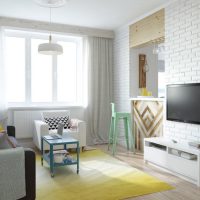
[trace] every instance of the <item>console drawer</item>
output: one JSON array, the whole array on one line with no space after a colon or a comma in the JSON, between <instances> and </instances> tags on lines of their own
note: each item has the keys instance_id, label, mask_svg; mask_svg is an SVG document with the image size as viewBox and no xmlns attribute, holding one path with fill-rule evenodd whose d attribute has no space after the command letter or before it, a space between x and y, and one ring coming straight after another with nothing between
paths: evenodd
<instances>
[{"instance_id":1,"label":"console drawer","mask_svg":"<svg viewBox=\"0 0 200 200\"><path fill-rule=\"evenodd\" d=\"M198 164L197 160L188 160L181 157L179 157L175 155L168 154L167 157L168 157L167 159L168 161L166 167L167 165L167 168L174 172L178 173L194 180L197 180L198 172Z\"/></svg>"},{"instance_id":2,"label":"console drawer","mask_svg":"<svg viewBox=\"0 0 200 200\"><path fill-rule=\"evenodd\" d=\"M167 160L167 152L163 150L158 149L154 147L150 147L146 146L144 148L144 159L151 162L156 163L158 165L165 167L168 161Z\"/></svg>"}]
</instances>

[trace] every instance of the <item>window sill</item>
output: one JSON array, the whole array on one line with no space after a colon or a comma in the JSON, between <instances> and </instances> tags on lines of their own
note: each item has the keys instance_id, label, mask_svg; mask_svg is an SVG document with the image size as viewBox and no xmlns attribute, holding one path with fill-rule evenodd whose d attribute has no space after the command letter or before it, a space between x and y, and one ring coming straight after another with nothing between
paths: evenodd
<instances>
[{"instance_id":1,"label":"window sill","mask_svg":"<svg viewBox=\"0 0 200 200\"><path fill-rule=\"evenodd\" d=\"M43 105L39 106L40 105L31 105L29 106L8 106L8 110L45 110L60 109L64 109L77 108L84 109L84 106L74 105L69 106L59 105L45 105L47 106Z\"/></svg>"}]
</instances>

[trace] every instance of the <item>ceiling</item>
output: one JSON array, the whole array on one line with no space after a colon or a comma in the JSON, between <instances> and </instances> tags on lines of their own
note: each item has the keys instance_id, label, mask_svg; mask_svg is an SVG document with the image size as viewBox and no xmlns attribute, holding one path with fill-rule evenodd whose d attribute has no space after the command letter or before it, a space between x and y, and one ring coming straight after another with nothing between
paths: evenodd
<instances>
[{"instance_id":1,"label":"ceiling","mask_svg":"<svg viewBox=\"0 0 200 200\"><path fill-rule=\"evenodd\" d=\"M57 23L89 27L104 29L112 30L117 28L132 21L142 15L169 2L169 0L67 0L65 7L55 8L52 9L52 22ZM49 8L41 7L32 0L0 0L0 16L19 18L42 21L49 21Z\"/></svg>"}]
</instances>

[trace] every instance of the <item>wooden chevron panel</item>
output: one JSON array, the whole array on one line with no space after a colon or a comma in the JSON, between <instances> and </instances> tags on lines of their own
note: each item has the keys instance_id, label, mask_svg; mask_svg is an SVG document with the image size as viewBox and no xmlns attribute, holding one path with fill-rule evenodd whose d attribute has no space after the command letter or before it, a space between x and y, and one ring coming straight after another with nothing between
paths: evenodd
<instances>
[{"instance_id":1,"label":"wooden chevron panel","mask_svg":"<svg viewBox=\"0 0 200 200\"><path fill-rule=\"evenodd\" d=\"M163 132L163 103L162 101L134 100L132 103L133 124L134 125L136 148L139 150L143 150L143 139L147 137L153 137L162 136Z\"/></svg>"}]
</instances>

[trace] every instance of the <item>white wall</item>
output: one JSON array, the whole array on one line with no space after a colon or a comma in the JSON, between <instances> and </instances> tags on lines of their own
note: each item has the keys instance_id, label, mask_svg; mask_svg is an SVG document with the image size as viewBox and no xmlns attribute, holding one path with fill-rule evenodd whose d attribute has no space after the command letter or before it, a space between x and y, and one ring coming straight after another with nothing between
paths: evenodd
<instances>
[{"instance_id":1,"label":"white wall","mask_svg":"<svg viewBox=\"0 0 200 200\"><path fill-rule=\"evenodd\" d=\"M165 41L166 51L165 63L166 69L166 84L179 83L183 83L200 82L200 1L196 0L179 0L166 7L165 11L166 15L165 19L166 21L166 31L165 35L166 39ZM166 121L165 126L164 133L166 137L174 138L180 141L185 141L191 140L200 141L200 126L183 123Z\"/></svg>"},{"instance_id":2,"label":"white wall","mask_svg":"<svg viewBox=\"0 0 200 200\"><path fill-rule=\"evenodd\" d=\"M157 54L153 54L153 45L149 45L149 46L138 48L132 48L130 51L130 96L133 97L140 95L139 84L139 54L145 54L149 68L149 70L146 74L146 86L149 91L151 91L153 96L156 97L158 96L158 58Z\"/></svg>"}]
</instances>

